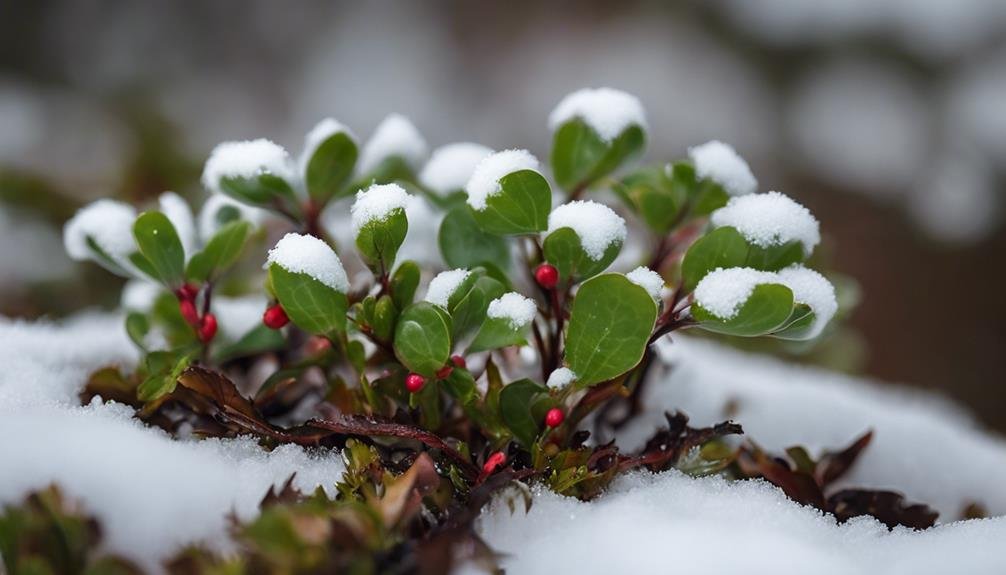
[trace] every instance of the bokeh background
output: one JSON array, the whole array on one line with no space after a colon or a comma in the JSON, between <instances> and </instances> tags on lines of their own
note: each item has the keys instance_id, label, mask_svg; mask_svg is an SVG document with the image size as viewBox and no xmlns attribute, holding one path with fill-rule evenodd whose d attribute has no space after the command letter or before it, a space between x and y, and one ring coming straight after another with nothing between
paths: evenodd
<instances>
[{"instance_id":1,"label":"bokeh background","mask_svg":"<svg viewBox=\"0 0 1006 575\"><path fill-rule=\"evenodd\" d=\"M17 317L58 317L89 306L115 306L117 280L92 265L74 264L63 253L59 228L82 202L109 195L140 203L169 188L200 202L200 165L214 144L222 140L268 137L296 152L306 131L320 118L334 115L365 138L388 111L403 112L415 122L431 145L469 139L498 149L517 146L548 156L547 113L564 94L579 87L610 85L639 95L647 109L652 133L647 159L655 161L682 157L688 147L716 137L731 143L750 161L763 189L779 189L805 203L823 221L825 265L859 281L860 303L827 349L801 359L940 391L965 403L989 426L1006 431L1006 4L1001 0L686 0L675 2L391 2L251 1L5 0L0 3L0 314Z\"/></svg>"}]
</instances>

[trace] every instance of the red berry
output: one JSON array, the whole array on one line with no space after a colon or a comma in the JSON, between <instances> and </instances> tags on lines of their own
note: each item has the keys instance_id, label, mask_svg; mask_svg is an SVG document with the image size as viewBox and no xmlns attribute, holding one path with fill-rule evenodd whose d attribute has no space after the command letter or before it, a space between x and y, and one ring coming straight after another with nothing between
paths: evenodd
<instances>
[{"instance_id":1,"label":"red berry","mask_svg":"<svg viewBox=\"0 0 1006 575\"><path fill-rule=\"evenodd\" d=\"M405 388L411 393L418 393L424 386L427 380L422 375L415 373L409 373L405 379Z\"/></svg>"},{"instance_id":2,"label":"red berry","mask_svg":"<svg viewBox=\"0 0 1006 575\"><path fill-rule=\"evenodd\" d=\"M551 408L546 414L545 419L545 423L548 427L553 428L558 427L564 420L565 416L562 410L558 408Z\"/></svg>"},{"instance_id":3,"label":"red berry","mask_svg":"<svg viewBox=\"0 0 1006 575\"><path fill-rule=\"evenodd\" d=\"M185 321L194 327L200 325L199 315L193 300L187 299L183 299L179 301L179 309L181 314Z\"/></svg>"},{"instance_id":4,"label":"red berry","mask_svg":"<svg viewBox=\"0 0 1006 575\"><path fill-rule=\"evenodd\" d=\"M437 371L435 375L437 380L445 379L450 376L453 370L453 365L446 365Z\"/></svg>"},{"instance_id":5,"label":"red berry","mask_svg":"<svg viewBox=\"0 0 1006 575\"><path fill-rule=\"evenodd\" d=\"M279 304L275 304L266 309L263 315L263 322L268 328L277 330L285 326L290 321L284 310Z\"/></svg>"},{"instance_id":6,"label":"red berry","mask_svg":"<svg viewBox=\"0 0 1006 575\"><path fill-rule=\"evenodd\" d=\"M543 263L536 268L534 273L537 283L542 287L546 289L552 289L556 287L559 279L559 274L557 268L547 263Z\"/></svg>"},{"instance_id":7,"label":"red berry","mask_svg":"<svg viewBox=\"0 0 1006 575\"><path fill-rule=\"evenodd\" d=\"M506 462L506 457L504 453L500 452L495 452L488 457L485 462L482 469L483 474L487 475L493 472L497 468Z\"/></svg>"},{"instance_id":8,"label":"red berry","mask_svg":"<svg viewBox=\"0 0 1006 575\"><path fill-rule=\"evenodd\" d=\"M217 331L217 321L213 313L207 313L202 319L199 330L199 338L204 343L211 341L214 337Z\"/></svg>"},{"instance_id":9,"label":"red berry","mask_svg":"<svg viewBox=\"0 0 1006 575\"><path fill-rule=\"evenodd\" d=\"M176 295L180 300L184 300L193 301L196 299L198 292L198 287L192 284L186 283L177 290Z\"/></svg>"},{"instance_id":10,"label":"red berry","mask_svg":"<svg viewBox=\"0 0 1006 575\"><path fill-rule=\"evenodd\" d=\"M451 363L456 367L463 369L467 369L466 361L464 357L460 355L453 355L450 359Z\"/></svg>"}]
</instances>

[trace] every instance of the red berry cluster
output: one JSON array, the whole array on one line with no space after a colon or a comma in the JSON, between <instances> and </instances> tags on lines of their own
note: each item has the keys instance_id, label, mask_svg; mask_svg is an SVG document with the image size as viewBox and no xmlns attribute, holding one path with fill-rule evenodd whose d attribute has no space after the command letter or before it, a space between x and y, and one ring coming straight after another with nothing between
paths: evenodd
<instances>
[{"instance_id":1,"label":"red berry cluster","mask_svg":"<svg viewBox=\"0 0 1006 575\"><path fill-rule=\"evenodd\" d=\"M200 317L195 301L200 289L192 284L184 284L174 293L179 301L179 311L185 320L196 332L201 342L208 343L215 337L218 327L215 315L208 312Z\"/></svg>"}]
</instances>

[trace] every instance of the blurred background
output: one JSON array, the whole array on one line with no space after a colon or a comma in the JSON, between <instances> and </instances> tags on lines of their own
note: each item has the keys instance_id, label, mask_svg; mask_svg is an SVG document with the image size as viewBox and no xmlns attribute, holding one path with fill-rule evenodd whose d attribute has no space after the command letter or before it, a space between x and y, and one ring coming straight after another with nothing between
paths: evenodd
<instances>
[{"instance_id":1,"label":"blurred background","mask_svg":"<svg viewBox=\"0 0 1006 575\"><path fill-rule=\"evenodd\" d=\"M464 139L497 148L524 147L546 158L550 140L544 120L563 94L584 86L614 86L641 97L652 128L647 160L660 161L683 157L688 147L715 138L731 143L751 164L763 190L779 189L807 205L823 223L825 267L856 279L861 298L845 329L803 360L944 392L970 406L987 425L1006 432L1006 4L1000 0L685 0L674 2L396 2L248 1L4 0L0 5L0 314L17 317L59 317L88 306L117 304L116 279L93 265L71 263L62 250L60 226L82 203L111 195L139 203L171 188L201 203L198 179L209 150L222 140L268 137L297 153L306 131L324 116L335 116L364 139L389 111L409 115L432 146Z\"/></svg>"}]
</instances>

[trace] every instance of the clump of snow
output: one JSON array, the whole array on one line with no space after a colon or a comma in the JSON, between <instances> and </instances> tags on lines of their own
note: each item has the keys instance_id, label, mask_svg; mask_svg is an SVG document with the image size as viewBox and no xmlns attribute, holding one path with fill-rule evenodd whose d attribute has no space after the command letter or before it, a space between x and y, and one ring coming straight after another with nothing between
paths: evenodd
<instances>
[{"instance_id":1,"label":"clump of snow","mask_svg":"<svg viewBox=\"0 0 1006 575\"><path fill-rule=\"evenodd\" d=\"M137 216L135 209L128 204L108 199L100 199L82 208L65 224L63 237L65 249L71 258L79 261L95 259L86 239L91 238L100 249L122 267L128 270L133 269L127 257L138 250L131 230Z\"/></svg>"},{"instance_id":2,"label":"clump of snow","mask_svg":"<svg viewBox=\"0 0 1006 575\"><path fill-rule=\"evenodd\" d=\"M646 129L646 121L644 109L638 98L623 91L605 87L595 89L585 88L574 92L564 97L549 116L549 128L554 131L571 119L578 118L594 129L604 141L610 142L620 135L624 130L633 125Z\"/></svg>"},{"instance_id":3,"label":"clump of snow","mask_svg":"<svg viewBox=\"0 0 1006 575\"><path fill-rule=\"evenodd\" d=\"M310 161L321 144L331 137L339 133L345 133L354 143L357 141L355 136L351 130L339 122L332 118L328 117L319 122L306 134L304 149L300 157L299 166L302 176L306 174L307 165Z\"/></svg>"},{"instance_id":4,"label":"clump of snow","mask_svg":"<svg viewBox=\"0 0 1006 575\"><path fill-rule=\"evenodd\" d=\"M374 133L365 145L360 154L357 173L366 174L373 170L385 159L396 156L401 158L414 170L418 170L425 159L427 152L427 144L417 129L409 119L400 114L390 114L379 124Z\"/></svg>"},{"instance_id":5,"label":"clump of snow","mask_svg":"<svg viewBox=\"0 0 1006 575\"><path fill-rule=\"evenodd\" d=\"M259 227L268 215L268 211L239 202L227 196L219 194L212 194L207 198L198 215L198 221L199 237L207 243L222 226L219 217L220 211L224 209L233 209L238 211L240 219L250 222L255 227Z\"/></svg>"},{"instance_id":6,"label":"clump of snow","mask_svg":"<svg viewBox=\"0 0 1006 575\"><path fill-rule=\"evenodd\" d=\"M393 183L389 184L374 184L365 190L358 192L354 203L351 208L352 223L354 235L358 235L363 226L376 221L383 221L390 217L395 210L405 210L410 200L410 195L399 185Z\"/></svg>"},{"instance_id":7,"label":"clump of snow","mask_svg":"<svg viewBox=\"0 0 1006 575\"><path fill-rule=\"evenodd\" d=\"M288 233L269 251L265 268L273 263L292 273L303 273L337 291L345 293L349 287L348 279L339 257L328 244L316 237L294 233Z\"/></svg>"},{"instance_id":8,"label":"clump of snow","mask_svg":"<svg viewBox=\"0 0 1006 575\"><path fill-rule=\"evenodd\" d=\"M694 292L696 302L713 315L722 320L729 320L736 316L740 309L752 294L756 286L763 284L782 283L777 274L748 268L718 268L702 278L697 285Z\"/></svg>"},{"instance_id":9,"label":"clump of snow","mask_svg":"<svg viewBox=\"0 0 1006 575\"><path fill-rule=\"evenodd\" d=\"M642 287L658 302L661 298L661 293L665 283L662 277L656 272L651 269L644 266L639 266L625 276L632 282Z\"/></svg>"},{"instance_id":10,"label":"clump of snow","mask_svg":"<svg viewBox=\"0 0 1006 575\"><path fill-rule=\"evenodd\" d=\"M731 198L727 205L713 212L711 216L711 222L714 227L733 226L751 243L764 248L782 245L792 241L802 242L805 254L809 256L820 241L819 223L809 210L787 196L778 192L771 191L765 194L753 194Z\"/></svg>"},{"instance_id":11,"label":"clump of snow","mask_svg":"<svg viewBox=\"0 0 1006 575\"><path fill-rule=\"evenodd\" d=\"M754 193L757 188L757 182L746 161L735 151L733 147L717 140L713 140L704 144L689 148L688 153L695 166L696 172L699 178L707 178L719 184L730 196L739 196Z\"/></svg>"},{"instance_id":12,"label":"clump of snow","mask_svg":"<svg viewBox=\"0 0 1006 575\"><path fill-rule=\"evenodd\" d=\"M202 177L204 187L216 193L225 193L220 186L221 178L252 178L262 174L268 173L290 182L295 181L294 172L289 155L285 149L267 139L261 138L256 140L223 142L215 147L205 165Z\"/></svg>"},{"instance_id":13,"label":"clump of snow","mask_svg":"<svg viewBox=\"0 0 1006 575\"><path fill-rule=\"evenodd\" d=\"M195 220L190 206L182 197L173 192L165 192L160 195L158 199L160 211L167 217L174 227L183 246L186 258L191 257L197 249L197 241Z\"/></svg>"},{"instance_id":14,"label":"clump of snow","mask_svg":"<svg viewBox=\"0 0 1006 575\"><path fill-rule=\"evenodd\" d=\"M834 286L818 272L807 268L801 265L794 265L777 272L777 274L782 283L792 290L795 302L806 304L813 310L815 317L808 336L809 340L819 335L838 310L838 306Z\"/></svg>"},{"instance_id":15,"label":"clump of snow","mask_svg":"<svg viewBox=\"0 0 1006 575\"><path fill-rule=\"evenodd\" d=\"M501 190L500 179L514 172L526 170L539 171L539 162L528 150L518 149L511 149L495 153L484 158L479 162L464 188L468 195L467 202L474 210L481 211L486 208L488 198L497 195Z\"/></svg>"},{"instance_id":16,"label":"clump of snow","mask_svg":"<svg viewBox=\"0 0 1006 575\"><path fill-rule=\"evenodd\" d=\"M125 284L121 293L120 300L120 304L122 308L128 311L149 312L152 308L155 300L163 291L162 285L142 279L132 279Z\"/></svg>"},{"instance_id":17,"label":"clump of snow","mask_svg":"<svg viewBox=\"0 0 1006 575\"><path fill-rule=\"evenodd\" d=\"M419 184L441 196L445 196L456 191L463 190L473 173L477 165L485 158L493 153L492 149L475 143L462 142L450 144L437 148L419 174Z\"/></svg>"},{"instance_id":18,"label":"clump of snow","mask_svg":"<svg viewBox=\"0 0 1006 575\"><path fill-rule=\"evenodd\" d=\"M601 259L608 247L615 243L623 243L627 235L625 221L608 206L588 200L577 200L557 207L549 214L547 234L562 228L567 227L572 229L580 239L583 249L590 258L596 261Z\"/></svg>"},{"instance_id":19,"label":"clump of snow","mask_svg":"<svg viewBox=\"0 0 1006 575\"><path fill-rule=\"evenodd\" d=\"M556 389L561 389L577 379L576 373L566 367L560 367L553 371L548 378L546 384L549 388Z\"/></svg>"},{"instance_id":20,"label":"clump of snow","mask_svg":"<svg viewBox=\"0 0 1006 575\"><path fill-rule=\"evenodd\" d=\"M470 275L471 271L461 268L441 272L431 280L427 290L425 301L447 309L449 298L465 279Z\"/></svg>"},{"instance_id":21,"label":"clump of snow","mask_svg":"<svg viewBox=\"0 0 1006 575\"><path fill-rule=\"evenodd\" d=\"M519 329L531 324L537 312L537 307L534 301L516 292L508 292L490 302L486 315L490 318L507 320L511 329Z\"/></svg>"}]
</instances>

